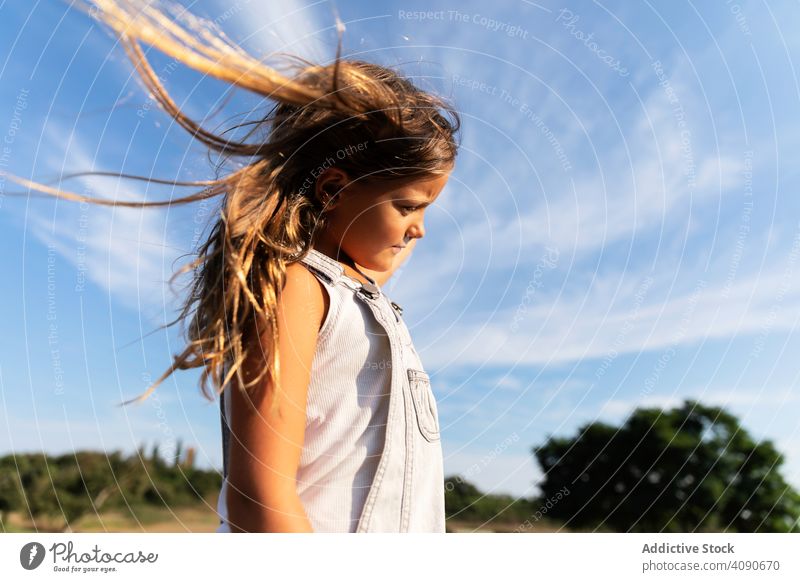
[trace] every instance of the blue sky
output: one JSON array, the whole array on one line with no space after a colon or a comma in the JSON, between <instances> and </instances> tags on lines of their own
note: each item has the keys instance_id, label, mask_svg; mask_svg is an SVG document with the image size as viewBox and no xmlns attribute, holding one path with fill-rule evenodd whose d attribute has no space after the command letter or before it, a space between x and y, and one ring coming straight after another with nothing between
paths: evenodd
<instances>
[{"instance_id":1,"label":"blue sky","mask_svg":"<svg viewBox=\"0 0 800 582\"><path fill-rule=\"evenodd\" d=\"M569 435L594 419L619 424L638 406L678 406L686 397L729 408L756 438L772 440L788 459L782 471L800 487L800 454L797 317L800 312L799 128L800 83L796 69L800 40L789 27L800 9L790 2L500 2L357 2L335 4L345 27L345 54L398 67L422 86L450 98L462 114L465 129L457 168L436 204L426 212L427 237L383 290L401 305L439 401L447 473L460 473L486 491L531 494L541 476L529 450L551 435ZM3 181L0 200L5 272L0 281L4 328L0 365L0 453L42 450L57 453L83 448L131 451L158 441L168 454L179 440L197 447L200 465L221 467L218 408L200 397L196 372L174 374L144 405L119 409L114 404L141 392L167 367L181 346L178 328L156 329L174 318L178 302L165 283L201 235L212 205L145 211L112 209L9 195L19 188ZM80 170L122 171L165 178L202 179L214 176L207 154L150 101L113 38L64 2L0 3L2 56L0 94L0 168L41 181ZM282 50L320 61L333 59L335 48L334 3L205 0L190 5L256 55ZM196 119L208 114L229 97L225 110L205 122L213 130L260 100L188 70L153 52L152 63L181 107ZM187 192L129 181L83 178L63 183L69 190L122 199L162 199Z\"/></svg>"}]
</instances>

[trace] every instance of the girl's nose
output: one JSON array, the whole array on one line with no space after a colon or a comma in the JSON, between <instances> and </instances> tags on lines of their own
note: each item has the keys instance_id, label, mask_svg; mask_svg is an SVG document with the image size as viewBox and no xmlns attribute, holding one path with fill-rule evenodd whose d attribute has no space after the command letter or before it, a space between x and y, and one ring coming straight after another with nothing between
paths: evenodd
<instances>
[{"instance_id":1,"label":"girl's nose","mask_svg":"<svg viewBox=\"0 0 800 582\"><path fill-rule=\"evenodd\" d=\"M410 238L423 238L425 234L425 229L422 220L414 224L411 228L409 232Z\"/></svg>"}]
</instances>

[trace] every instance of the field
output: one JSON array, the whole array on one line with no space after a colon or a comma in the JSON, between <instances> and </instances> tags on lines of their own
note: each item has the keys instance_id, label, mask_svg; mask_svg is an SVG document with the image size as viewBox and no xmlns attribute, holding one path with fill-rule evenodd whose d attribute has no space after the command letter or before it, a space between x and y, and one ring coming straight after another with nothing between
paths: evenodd
<instances>
[{"instance_id":1,"label":"field","mask_svg":"<svg viewBox=\"0 0 800 582\"><path fill-rule=\"evenodd\" d=\"M150 506L137 507L127 510L114 509L84 516L75 522L68 531L84 533L93 532L128 532L165 533L169 532L200 533L214 532L218 525L218 518L214 511L216 500L212 499L206 503L192 506L171 508L161 508ZM63 532L63 520L52 519L48 520L40 519L33 523L28 516L13 512L3 518L0 531L11 533L36 532ZM481 532L513 532L520 524L492 524L486 525L476 522L448 520L446 531L456 533ZM559 529L557 525L541 522L528 532L553 532Z\"/></svg>"}]
</instances>

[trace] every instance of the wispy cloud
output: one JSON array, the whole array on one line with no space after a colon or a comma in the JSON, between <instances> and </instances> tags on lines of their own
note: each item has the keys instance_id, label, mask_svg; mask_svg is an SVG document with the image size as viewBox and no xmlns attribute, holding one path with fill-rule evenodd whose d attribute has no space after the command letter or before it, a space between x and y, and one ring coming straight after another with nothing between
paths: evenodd
<instances>
[{"instance_id":1,"label":"wispy cloud","mask_svg":"<svg viewBox=\"0 0 800 582\"><path fill-rule=\"evenodd\" d=\"M630 84L631 106L618 113L600 107L587 132L581 118L573 119L557 99L536 110L549 126L561 128L556 136L562 144L574 144L572 171L567 176L547 154L550 145L531 138L537 127L520 119L514 143L539 163L546 197L539 196L536 176L513 148L504 148L500 156L484 150L490 171L479 174L466 166L448 188L457 194L433 219L443 232L428 228L432 241L422 241L406 268L414 277L399 273L395 294L413 306L421 325L414 331L428 363L441 369L461 365L561 364L606 356L613 345L619 353L637 353L699 343L707 339L790 331L796 327L793 318L774 318L777 290L785 286L777 307L783 314L799 309L798 272L785 253L777 253L759 265L733 265L737 224L725 220L726 214L740 221L747 148L756 148L765 138L751 131L749 146L733 118L711 115L705 87L699 85L695 65L714 66L707 56L716 49L709 47L693 60L677 51L663 57L661 78L650 62L643 62ZM561 259L526 306L524 322L515 334L509 329L526 291L491 299L488 306L475 299L492 290L529 284L547 246L557 248ZM771 247L790 248L796 233L776 223L767 231L749 230L745 244L750 254ZM473 100L471 114L490 121L506 110L495 99L477 91L462 91L459 98ZM479 63L471 69L473 77L489 83L505 74L508 86L523 76L510 65L499 72ZM654 278L645 300L627 328L639 284ZM476 301L445 318L436 316L467 300ZM508 192L516 199L516 211L499 202ZM560 95L569 104L576 92L565 89ZM619 346L614 346L624 325L627 329ZM692 325L680 326L688 310ZM702 222L706 214L717 215L716 221ZM656 254L647 262L642 247ZM692 290L699 284L703 287L695 298ZM547 76L548 64L538 73ZM751 172L760 171L757 159ZM529 178L520 179L520 167Z\"/></svg>"},{"instance_id":2,"label":"wispy cloud","mask_svg":"<svg viewBox=\"0 0 800 582\"><path fill-rule=\"evenodd\" d=\"M757 278L739 278L728 284L721 273L704 273L699 269L682 273L682 281L675 289L675 268L679 268L679 260L655 274L648 271L609 274L597 277L587 288L575 286L534 295L515 331L512 324L519 315L519 304L490 311L472 309L449 322L444 330L434 332L428 324L413 330L429 365L441 368L463 365L561 364L606 356L613 349L619 353L635 353L697 343L707 339L786 332L796 329L794 318L776 317L777 313L795 313L800 307L800 298L796 290L800 284L800 266L792 268L791 257L782 256L764 267ZM643 284L649 278L653 280L642 293Z\"/></svg>"},{"instance_id":3,"label":"wispy cloud","mask_svg":"<svg viewBox=\"0 0 800 582\"><path fill-rule=\"evenodd\" d=\"M44 206L34 202L27 217L27 223L35 237L45 244L50 244L92 282L109 291L110 295L132 309L149 311L171 307L172 296L166 283L172 273L173 264L182 254L179 242L173 240L166 228L166 212L159 209L115 208L61 201L51 202ZM63 155L53 154L47 158L47 168L60 168L63 173L94 168L99 165L84 142L59 123L51 121L45 129L45 140L51 144L64 144ZM138 190L121 182L90 176L63 183L63 187L94 197L131 201L143 201L144 197Z\"/></svg>"},{"instance_id":4,"label":"wispy cloud","mask_svg":"<svg viewBox=\"0 0 800 582\"><path fill-rule=\"evenodd\" d=\"M35 237L45 244L50 244L92 282L107 290L112 297L132 309L154 312L173 309L176 300L166 283L191 241L181 239L167 230L167 212L163 210L96 207L58 201L56 213L49 204L46 209L37 203L32 205L26 221ZM326 52L320 25L316 24L311 9L298 2L264 3L242 0L233 4L216 2L219 9L208 16L225 31L236 27L246 41L268 52L283 50L309 58L321 59ZM103 167L98 152L92 153L85 137L77 137L64 125L51 119L45 127L45 140L53 148L55 144L63 144L63 152L49 155L45 164L49 170L60 168L63 173ZM118 200L144 200L144 186L95 177L85 177L69 182L69 189L94 196L111 197ZM130 67L116 68L121 74L134 75ZM185 112L198 117L197 113L184 104Z\"/></svg>"},{"instance_id":5,"label":"wispy cloud","mask_svg":"<svg viewBox=\"0 0 800 582\"><path fill-rule=\"evenodd\" d=\"M317 62L322 62L334 56L331 40L336 38L333 32L323 30L335 26L334 12L329 12L329 18L325 21L319 20L319 15L323 13L322 7L329 6L320 2L309 4L297 1L263 2L256 0L239 0L233 3L214 0L218 8L218 13L213 20L223 29L235 34L244 46L251 46L267 54L278 51L287 52Z\"/></svg>"}]
</instances>

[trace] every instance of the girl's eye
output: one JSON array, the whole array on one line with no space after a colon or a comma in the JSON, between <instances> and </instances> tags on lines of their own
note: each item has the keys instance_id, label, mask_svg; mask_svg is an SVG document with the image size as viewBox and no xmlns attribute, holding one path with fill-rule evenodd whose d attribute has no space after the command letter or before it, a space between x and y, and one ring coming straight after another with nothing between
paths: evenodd
<instances>
[{"instance_id":1,"label":"girl's eye","mask_svg":"<svg viewBox=\"0 0 800 582\"><path fill-rule=\"evenodd\" d=\"M401 207L404 212L405 213L409 213L414 211L418 209L418 207L416 206L403 206L405 207Z\"/></svg>"}]
</instances>

